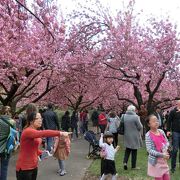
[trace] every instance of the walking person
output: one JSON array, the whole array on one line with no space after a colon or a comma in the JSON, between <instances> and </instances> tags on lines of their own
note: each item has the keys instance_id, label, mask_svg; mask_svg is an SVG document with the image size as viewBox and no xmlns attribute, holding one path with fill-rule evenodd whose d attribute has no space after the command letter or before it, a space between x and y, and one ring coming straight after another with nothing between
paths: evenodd
<instances>
[{"instance_id":1,"label":"walking person","mask_svg":"<svg viewBox=\"0 0 180 180\"><path fill-rule=\"evenodd\" d=\"M67 174L67 172L65 168L65 159L66 161L70 153L70 141L69 136L63 137L65 136L60 136L62 137L57 137L55 138L54 151L54 158L55 156L58 160L59 167L58 174L61 176L63 176Z\"/></svg>"},{"instance_id":2,"label":"walking person","mask_svg":"<svg viewBox=\"0 0 180 180\"><path fill-rule=\"evenodd\" d=\"M115 112L111 112L110 111L109 116L107 127L108 131L113 134L113 139L114 139L113 141L113 145L115 148L118 144L118 134L117 130L119 126L120 122L118 117L116 116Z\"/></svg>"},{"instance_id":3,"label":"walking person","mask_svg":"<svg viewBox=\"0 0 180 180\"><path fill-rule=\"evenodd\" d=\"M92 122L93 126L93 129L94 133L99 134L98 120L99 113L98 112L95 108L94 110L91 117Z\"/></svg>"},{"instance_id":4,"label":"walking person","mask_svg":"<svg viewBox=\"0 0 180 180\"><path fill-rule=\"evenodd\" d=\"M49 103L48 105L48 109L43 113L43 126L45 130L59 130L60 128L59 129L59 124L57 115L53 110L53 104ZM47 137L46 139L47 149L50 153L52 151L54 142L54 138L52 137Z\"/></svg>"},{"instance_id":5,"label":"walking person","mask_svg":"<svg viewBox=\"0 0 180 180\"><path fill-rule=\"evenodd\" d=\"M26 109L25 114L20 115L19 118L19 128L20 138L22 133L22 132L27 123L26 120L28 115L32 113L33 112L38 112L38 110L35 104L33 103L31 103L27 105Z\"/></svg>"},{"instance_id":6,"label":"walking person","mask_svg":"<svg viewBox=\"0 0 180 180\"><path fill-rule=\"evenodd\" d=\"M88 131L88 124L89 118L89 114L87 109L84 110L83 119L83 124L85 132Z\"/></svg>"},{"instance_id":7,"label":"walking person","mask_svg":"<svg viewBox=\"0 0 180 180\"><path fill-rule=\"evenodd\" d=\"M177 106L172 110L170 112L167 123L167 136L169 137L171 134L172 131L172 146L173 146L171 162L171 172L174 173L176 169L176 163L177 153L180 148L179 145L180 147L180 100L177 101Z\"/></svg>"},{"instance_id":8,"label":"walking person","mask_svg":"<svg viewBox=\"0 0 180 180\"><path fill-rule=\"evenodd\" d=\"M141 131L143 127L140 121L140 119L138 115L136 114L136 110L135 106L132 105L128 106L126 113L124 114L126 115L122 115L122 118L124 118L124 145L126 149L125 148L124 162L123 160L124 166L124 170L126 170L128 169L127 165L130 154L131 154L131 168L134 169L138 169L140 168L136 167L137 155L137 151L141 146L142 148L142 141L140 131Z\"/></svg>"},{"instance_id":9,"label":"walking person","mask_svg":"<svg viewBox=\"0 0 180 180\"><path fill-rule=\"evenodd\" d=\"M154 115L150 115L147 120L147 123L150 128L150 129L146 134L146 139L145 137L147 152L149 153L148 162L148 175L152 177L154 177L155 180L170 180L169 168L168 165L167 160L168 160L170 156L169 157L168 149L169 143L163 130L159 129L159 122L156 116Z\"/></svg>"},{"instance_id":10,"label":"walking person","mask_svg":"<svg viewBox=\"0 0 180 180\"><path fill-rule=\"evenodd\" d=\"M74 110L71 117L71 121L70 125L71 123L72 137L72 141L74 136L74 130L75 132L76 138L78 138L78 116L76 112Z\"/></svg>"},{"instance_id":11,"label":"walking person","mask_svg":"<svg viewBox=\"0 0 180 180\"><path fill-rule=\"evenodd\" d=\"M27 124L22 133L21 139L20 150L18 156L18 158L16 164L16 176L17 180L36 180L38 171L38 156L41 155L42 151L38 149L42 141L42 138L45 137L66 136L64 137L68 136L68 132L61 132L57 130L38 130L42 125L42 118L40 114L41 113L33 112L27 116Z\"/></svg>"},{"instance_id":12,"label":"walking person","mask_svg":"<svg viewBox=\"0 0 180 180\"><path fill-rule=\"evenodd\" d=\"M101 166L104 166L100 168L104 169L103 170L103 175L102 175L100 180L105 180L108 174L111 174L112 176L112 180L116 180L117 178L117 174L115 164L115 155L117 151L118 151L120 147L118 145L115 149L113 145L112 146L113 140L113 134L112 134L109 132L108 132L104 134L104 137L102 132L101 135L99 143L99 146L104 149L105 154L104 155L104 159L102 164L101 162ZM103 138L104 138L104 141L106 142L103 142Z\"/></svg>"},{"instance_id":13,"label":"walking person","mask_svg":"<svg viewBox=\"0 0 180 180\"><path fill-rule=\"evenodd\" d=\"M88 132L88 125L89 115L87 110L85 110L81 112L80 115L80 130L83 135L87 130Z\"/></svg>"},{"instance_id":14,"label":"walking person","mask_svg":"<svg viewBox=\"0 0 180 180\"><path fill-rule=\"evenodd\" d=\"M63 131L67 131L68 133L70 126L70 112L68 111L66 111L62 117L61 123L61 127Z\"/></svg>"},{"instance_id":15,"label":"walking person","mask_svg":"<svg viewBox=\"0 0 180 180\"><path fill-rule=\"evenodd\" d=\"M104 110L99 114L98 119L98 121L99 127L101 131L101 133L104 133L107 125L107 120L105 111Z\"/></svg>"},{"instance_id":16,"label":"walking person","mask_svg":"<svg viewBox=\"0 0 180 180\"><path fill-rule=\"evenodd\" d=\"M10 110L11 110L9 106L3 106L2 109L0 119L0 180L7 180L7 174L8 170L9 162L11 155L11 153L6 152L6 145L8 140L10 128L10 124L15 130L16 126L15 122L11 117L11 115Z\"/></svg>"}]
</instances>

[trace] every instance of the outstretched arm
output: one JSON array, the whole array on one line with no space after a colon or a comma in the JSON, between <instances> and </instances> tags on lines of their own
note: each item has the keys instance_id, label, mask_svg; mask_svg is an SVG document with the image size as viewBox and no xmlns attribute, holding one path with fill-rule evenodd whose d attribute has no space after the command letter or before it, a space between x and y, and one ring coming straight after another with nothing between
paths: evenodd
<instances>
[{"instance_id":1,"label":"outstretched arm","mask_svg":"<svg viewBox=\"0 0 180 180\"><path fill-rule=\"evenodd\" d=\"M27 138L33 138L31 139L38 138L47 137L51 137L60 136L60 131L52 130L42 130L30 129L26 129L28 130L24 130L23 136Z\"/></svg>"}]
</instances>

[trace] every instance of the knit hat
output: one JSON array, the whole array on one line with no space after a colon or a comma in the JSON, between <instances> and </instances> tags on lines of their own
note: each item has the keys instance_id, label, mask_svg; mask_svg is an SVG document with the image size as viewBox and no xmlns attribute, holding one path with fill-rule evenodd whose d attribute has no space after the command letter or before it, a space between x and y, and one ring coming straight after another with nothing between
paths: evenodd
<instances>
[{"instance_id":1,"label":"knit hat","mask_svg":"<svg viewBox=\"0 0 180 180\"><path fill-rule=\"evenodd\" d=\"M104 138L113 138L113 134L109 132L106 132L103 137Z\"/></svg>"}]
</instances>

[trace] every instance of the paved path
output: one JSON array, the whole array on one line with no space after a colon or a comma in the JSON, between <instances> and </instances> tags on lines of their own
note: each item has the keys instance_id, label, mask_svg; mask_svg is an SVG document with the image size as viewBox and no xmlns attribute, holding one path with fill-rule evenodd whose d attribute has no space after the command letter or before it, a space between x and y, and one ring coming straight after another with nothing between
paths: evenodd
<instances>
[{"instance_id":1,"label":"paved path","mask_svg":"<svg viewBox=\"0 0 180 180\"><path fill-rule=\"evenodd\" d=\"M58 169L58 164L57 160L54 160L54 158L50 158L39 163L38 177L37 180L82 180L83 177L86 170L90 165L92 161L93 160L87 160L86 157L88 150L88 142L83 139L79 139L81 140L74 140L72 143L71 150L71 154L69 158L66 162L66 167L67 173L65 176L61 177L56 173ZM15 164L17 156L13 156L10 161L10 163L8 175L8 180L16 180L15 175Z\"/></svg>"}]
</instances>

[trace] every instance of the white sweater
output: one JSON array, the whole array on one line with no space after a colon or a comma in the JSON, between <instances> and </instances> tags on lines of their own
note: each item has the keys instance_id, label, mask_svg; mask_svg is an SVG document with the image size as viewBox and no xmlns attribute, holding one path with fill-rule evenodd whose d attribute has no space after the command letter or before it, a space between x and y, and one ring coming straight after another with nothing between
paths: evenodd
<instances>
[{"instance_id":1,"label":"white sweater","mask_svg":"<svg viewBox=\"0 0 180 180\"><path fill-rule=\"evenodd\" d=\"M112 144L110 145L106 143L103 143L103 136L100 137L99 146L104 149L105 149L105 150L107 154L106 159L111 160L113 160L114 162L116 152L117 152L115 148L114 148Z\"/></svg>"}]
</instances>

